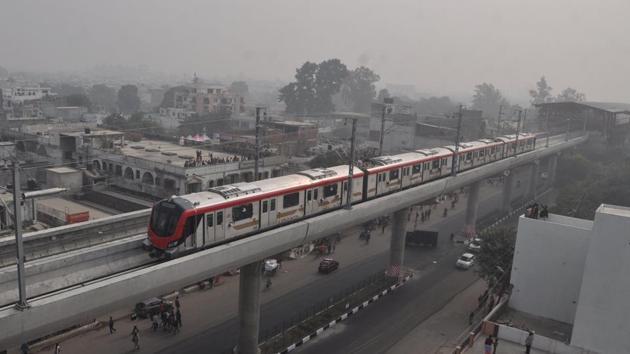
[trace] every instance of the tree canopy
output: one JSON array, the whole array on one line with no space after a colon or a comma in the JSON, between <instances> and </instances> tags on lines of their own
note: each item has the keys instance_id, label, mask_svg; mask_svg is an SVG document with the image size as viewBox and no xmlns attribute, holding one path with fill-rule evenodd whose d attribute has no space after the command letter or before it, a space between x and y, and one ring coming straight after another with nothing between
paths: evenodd
<instances>
[{"instance_id":1,"label":"tree canopy","mask_svg":"<svg viewBox=\"0 0 630 354\"><path fill-rule=\"evenodd\" d=\"M536 84L536 89L530 90L529 94L530 94L531 99L530 101L532 105L549 102L553 101L553 96L551 95L552 87L548 85L545 76L542 76L540 80Z\"/></svg>"},{"instance_id":2,"label":"tree canopy","mask_svg":"<svg viewBox=\"0 0 630 354\"><path fill-rule=\"evenodd\" d=\"M69 106L73 106L84 107L91 111L92 107L92 104L90 100L86 95L82 94L72 94L65 97L64 96L65 105Z\"/></svg>"},{"instance_id":3,"label":"tree canopy","mask_svg":"<svg viewBox=\"0 0 630 354\"><path fill-rule=\"evenodd\" d=\"M130 114L139 111L140 107L140 100L138 94L138 88L134 85L124 85L119 89L118 93L118 97L117 104L118 102L118 107L121 113Z\"/></svg>"},{"instance_id":4,"label":"tree canopy","mask_svg":"<svg viewBox=\"0 0 630 354\"><path fill-rule=\"evenodd\" d=\"M586 97L584 93L580 92L579 93L576 89L569 87L565 89L556 97L555 101L558 102L582 102L586 100Z\"/></svg>"},{"instance_id":5,"label":"tree canopy","mask_svg":"<svg viewBox=\"0 0 630 354\"><path fill-rule=\"evenodd\" d=\"M342 86L346 87L347 95L351 100L354 111L358 112L369 113L372 101L376 96L376 90L374 84L381 78L367 67L360 67L351 71L338 59L329 59L320 63L306 62L296 70L295 81L288 84L280 89L279 100L286 103L286 113L307 114L318 114L334 112L333 96L339 92Z\"/></svg>"},{"instance_id":6,"label":"tree canopy","mask_svg":"<svg viewBox=\"0 0 630 354\"><path fill-rule=\"evenodd\" d=\"M494 228L485 231L479 236L482 240L481 247L477 256L477 261L478 271L482 278L491 284L499 280L509 283L509 274L511 271L516 239L516 231L512 228L503 227L505 228Z\"/></svg>"},{"instance_id":7,"label":"tree canopy","mask_svg":"<svg viewBox=\"0 0 630 354\"><path fill-rule=\"evenodd\" d=\"M103 84L95 84L89 91L89 96L90 100L95 107L95 108L109 112L114 112L116 109L116 92L114 89Z\"/></svg>"},{"instance_id":8,"label":"tree canopy","mask_svg":"<svg viewBox=\"0 0 630 354\"><path fill-rule=\"evenodd\" d=\"M509 102L502 95L499 89L495 88L494 84L487 83L483 83L475 86L475 91L473 97L472 109L483 111L483 116L491 118L497 118L499 111L499 107L503 106L505 112L510 105Z\"/></svg>"}]
</instances>

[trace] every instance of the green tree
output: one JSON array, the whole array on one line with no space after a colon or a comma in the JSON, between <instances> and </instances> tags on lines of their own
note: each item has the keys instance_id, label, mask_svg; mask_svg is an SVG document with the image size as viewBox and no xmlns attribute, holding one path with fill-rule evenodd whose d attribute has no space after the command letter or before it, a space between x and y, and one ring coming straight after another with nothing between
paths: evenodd
<instances>
[{"instance_id":1,"label":"green tree","mask_svg":"<svg viewBox=\"0 0 630 354\"><path fill-rule=\"evenodd\" d=\"M114 112L116 109L116 92L114 89L103 84L95 84L89 91L89 96L90 100L96 109L101 110L108 112Z\"/></svg>"},{"instance_id":2,"label":"green tree","mask_svg":"<svg viewBox=\"0 0 630 354\"><path fill-rule=\"evenodd\" d=\"M351 71L345 83L350 87L350 92L351 98L354 104L354 111L360 113L370 113L371 109L371 104L376 95L376 91L374 83L378 82L380 80L380 76L367 67L362 66Z\"/></svg>"},{"instance_id":3,"label":"green tree","mask_svg":"<svg viewBox=\"0 0 630 354\"><path fill-rule=\"evenodd\" d=\"M91 111L92 107L92 104L90 100L86 95L80 94L74 94L67 96L64 98L66 106L73 106L84 107Z\"/></svg>"},{"instance_id":4,"label":"green tree","mask_svg":"<svg viewBox=\"0 0 630 354\"><path fill-rule=\"evenodd\" d=\"M316 74L315 87L315 107L316 113L328 113L334 111L335 108L332 102L332 96L338 92L344 79L348 74L348 68L338 59L332 59L321 62L318 66Z\"/></svg>"},{"instance_id":5,"label":"green tree","mask_svg":"<svg viewBox=\"0 0 630 354\"><path fill-rule=\"evenodd\" d=\"M540 80L536 84L536 90L530 90L529 92L531 99L530 101L532 105L543 103L552 102L554 97L551 95L552 87L549 86L546 80L545 76L542 76Z\"/></svg>"},{"instance_id":6,"label":"green tree","mask_svg":"<svg viewBox=\"0 0 630 354\"><path fill-rule=\"evenodd\" d=\"M138 88L134 85L124 85L119 89L118 94L118 99L117 101L120 112L127 114L134 113L139 111L140 105L140 100L138 94Z\"/></svg>"},{"instance_id":7,"label":"green tree","mask_svg":"<svg viewBox=\"0 0 630 354\"><path fill-rule=\"evenodd\" d=\"M483 111L483 115L486 117L495 119L498 115L500 106L503 106L504 111L508 109L510 104L502 95L499 89L495 88L493 84L483 83L475 86L475 92L473 96L472 107L474 109Z\"/></svg>"},{"instance_id":8,"label":"green tree","mask_svg":"<svg viewBox=\"0 0 630 354\"><path fill-rule=\"evenodd\" d=\"M377 98L376 101L382 104L385 98L390 98L391 96L389 92L386 88L379 90Z\"/></svg>"},{"instance_id":9,"label":"green tree","mask_svg":"<svg viewBox=\"0 0 630 354\"><path fill-rule=\"evenodd\" d=\"M481 248L477 256L477 261L478 271L481 277L491 284L494 284L497 280L501 280L507 284L509 281L509 274L511 271L516 239L516 231L512 228L492 228L481 233L480 238L482 239Z\"/></svg>"},{"instance_id":10,"label":"green tree","mask_svg":"<svg viewBox=\"0 0 630 354\"><path fill-rule=\"evenodd\" d=\"M586 100L586 97L584 93L580 92L579 93L576 89L569 87L565 89L556 97L556 102L582 102Z\"/></svg>"}]
</instances>

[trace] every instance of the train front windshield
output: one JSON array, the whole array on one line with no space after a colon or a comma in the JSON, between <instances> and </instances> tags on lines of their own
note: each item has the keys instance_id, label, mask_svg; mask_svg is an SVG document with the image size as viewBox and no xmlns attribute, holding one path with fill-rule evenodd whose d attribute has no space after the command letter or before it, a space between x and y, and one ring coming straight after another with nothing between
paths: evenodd
<instances>
[{"instance_id":1,"label":"train front windshield","mask_svg":"<svg viewBox=\"0 0 630 354\"><path fill-rule=\"evenodd\" d=\"M154 206L151 218L151 228L158 236L167 237L174 234L178 221L183 211L182 207L172 202L166 201L161 201Z\"/></svg>"}]
</instances>

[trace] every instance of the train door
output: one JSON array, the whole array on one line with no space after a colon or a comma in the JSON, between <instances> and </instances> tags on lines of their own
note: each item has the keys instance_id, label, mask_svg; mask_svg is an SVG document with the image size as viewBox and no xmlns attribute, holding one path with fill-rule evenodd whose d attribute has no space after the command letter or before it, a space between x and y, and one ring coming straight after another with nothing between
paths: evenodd
<instances>
[{"instance_id":1,"label":"train door","mask_svg":"<svg viewBox=\"0 0 630 354\"><path fill-rule=\"evenodd\" d=\"M416 164L411 167L410 180L410 185L414 185L422 183L422 163L417 163L419 164Z\"/></svg>"},{"instance_id":2,"label":"train door","mask_svg":"<svg viewBox=\"0 0 630 354\"><path fill-rule=\"evenodd\" d=\"M269 204L268 219L268 225L271 226L275 225L277 222L277 212L276 201L276 197L273 198L268 200Z\"/></svg>"},{"instance_id":3,"label":"train door","mask_svg":"<svg viewBox=\"0 0 630 354\"><path fill-rule=\"evenodd\" d=\"M367 184L363 187L366 189L366 193L365 197L368 198L374 197L376 195L377 189L378 174L368 174L367 177Z\"/></svg>"},{"instance_id":4,"label":"train door","mask_svg":"<svg viewBox=\"0 0 630 354\"><path fill-rule=\"evenodd\" d=\"M310 215L317 212L318 195L317 188L313 189L311 189L306 191L305 204L305 215Z\"/></svg>"},{"instance_id":5,"label":"train door","mask_svg":"<svg viewBox=\"0 0 630 354\"><path fill-rule=\"evenodd\" d=\"M404 188L410 185L411 183L411 179L410 172L411 168L410 166L406 166L402 168L402 176L401 187Z\"/></svg>"},{"instance_id":6,"label":"train door","mask_svg":"<svg viewBox=\"0 0 630 354\"><path fill-rule=\"evenodd\" d=\"M261 207L260 208L260 228L262 229L266 228L269 224L269 200L264 200L260 202Z\"/></svg>"},{"instance_id":7,"label":"train door","mask_svg":"<svg viewBox=\"0 0 630 354\"><path fill-rule=\"evenodd\" d=\"M215 214L216 213L212 212L205 215L205 240L204 244L211 244L215 242L216 242L215 227Z\"/></svg>"},{"instance_id":8,"label":"train door","mask_svg":"<svg viewBox=\"0 0 630 354\"><path fill-rule=\"evenodd\" d=\"M205 224L205 219L203 214L195 217L198 219L197 228L194 236L195 240L195 247L200 248L198 247L202 247L205 243L205 233L206 229Z\"/></svg>"},{"instance_id":9,"label":"train door","mask_svg":"<svg viewBox=\"0 0 630 354\"><path fill-rule=\"evenodd\" d=\"M215 233L215 239L216 241L220 241L225 239L225 228L224 211L222 210L216 212L214 221L215 221L214 227Z\"/></svg>"}]
</instances>

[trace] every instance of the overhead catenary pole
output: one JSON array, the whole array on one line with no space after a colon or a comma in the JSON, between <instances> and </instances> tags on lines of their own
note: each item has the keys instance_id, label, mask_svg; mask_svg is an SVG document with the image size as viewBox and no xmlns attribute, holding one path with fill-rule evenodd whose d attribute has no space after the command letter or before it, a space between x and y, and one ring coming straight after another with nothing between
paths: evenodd
<instances>
[{"instance_id":1,"label":"overhead catenary pole","mask_svg":"<svg viewBox=\"0 0 630 354\"><path fill-rule=\"evenodd\" d=\"M567 118L567 125L565 137L565 141L568 141L569 140L570 126L570 118Z\"/></svg>"},{"instance_id":2,"label":"overhead catenary pole","mask_svg":"<svg viewBox=\"0 0 630 354\"><path fill-rule=\"evenodd\" d=\"M545 147L549 147L550 132L549 121L549 111L547 110L545 110L546 122L546 132L547 132L546 136L546 140Z\"/></svg>"},{"instance_id":3,"label":"overhead catenary pole","mask_svg":"<svg viewBox=\"0 0 630 354\"><path fill-rule=\"evenodd\" d=\"M391 98L384 98L383 101L382 109L381 122L380 134L379 147L379 156L383 156L383 149L385 130L385 120L387 109L387 105L393 103L393 99Z\"/></svg>"},{"instance_id":4,"label":"overhead catenary pole","mask_svg":"<svg viewBox=\"0 0 630 354\"><path fill-rule=\"evenodd\" d=\"M255 135L255 155L254 160L255 158L254 169L254 181L257 181L259 178L259 166L260 144L260 140L259 136L260 130L260 113L261 107L256 107L256 112Z\"/></svg>"},{"instance_id":5,"label":"overhead catenary pole","mask_svg":"<svg viewBox=\"0 0 630 354\"><path fill-rule=\"evenodd\" d=\"M503 109L503 105L500 105L497 119L497 128L495 133L495 137L498 136L500 136L501 128L501 120L503 112L502 109Z\"/></svg>"},{"instance_id":6,"label":"overhead catenary pole","mask_svg":"<svg viewBox=\"0 0 630 354\"><path fill-rule=\"evenodd\" d=\"M452 176L456 176L457 172L457 167L459 163L459 156L458 156L460 141L461 133L461 129L463 113L463 105L459 105L457 129L455 140L455 152L453 156L452 165L452 169L451 174Z\"/></svg>"},{"instance_id":7,"label":"overhead catenary pole","mask_svg":"<svg viewBox=\"0 0 630 354\"><path fill-rule=\"evenodd\" d=\"M14 179L13 184L14 219L16 246L18 285L19 299L15 307L19 309L24 309L28 307L26 292L25 279L24 252L22 234L22 194L20 190L20 178L19 163L16 158L13 163L13 175Z\"/></svg>"},{"instance_id":8,"label":"overhead catenary pole","mask_svg":"<svg viewBox=\"0 0 630 354\"><path fill-rule=\"evenodd\" d=\"M518 120L517 124L516 137L514 147L514 157L516 157L518 152L518 147L520 130L521 126L521 120L523 111L520 108L518 111Z\"/></svg>"},{"instance_id":9,"label":"overhead catenary pole","mask_svg":"<svg viewBox=\"0 0 630 354\"><path fill-rule=\"evenodd\" d=\"M352 209L352 196L353 174L355 148L356 128L357 120L355 117L352 121L352 132L350 146L350 150L348 166L347 194L346 209Z\"/></svg>"}]
</instances>

